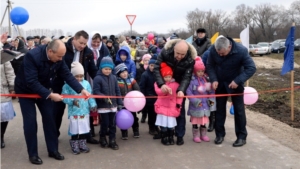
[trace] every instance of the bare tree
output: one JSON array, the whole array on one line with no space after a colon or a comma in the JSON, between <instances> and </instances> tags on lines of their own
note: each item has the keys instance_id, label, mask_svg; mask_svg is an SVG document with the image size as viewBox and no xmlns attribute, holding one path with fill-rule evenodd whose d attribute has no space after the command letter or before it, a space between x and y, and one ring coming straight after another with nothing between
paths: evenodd
<instances>
[{"instance_id":1,"label":"bare tree","mask_svg":"<svg viewBox=\"0 0 300 169\"><path fill-rule=\"evenodd\" d=\"M206 11L201 11L197 8L193 11L189 11L187 14L186 18L188 23L187 24L188 29L189 33L194 34L197 29L201 27L204 27L205 23L206 13Z\"/></svg>"}]
</instances>

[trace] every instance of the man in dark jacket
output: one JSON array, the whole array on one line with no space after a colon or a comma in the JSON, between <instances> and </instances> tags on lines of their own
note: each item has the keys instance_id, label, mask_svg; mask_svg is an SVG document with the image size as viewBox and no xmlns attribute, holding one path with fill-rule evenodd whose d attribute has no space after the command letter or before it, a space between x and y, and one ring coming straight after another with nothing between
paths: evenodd
<instances>
[{"instance_id":1,"label":"man in dark jacket","mask_svg":"<svg viewBox=\"0 0 300 169\"><path fill-rule=\"evenodd\" d=\"M203 53L211 46L211 42L209 38L207 38L206 34L206 30L204 28L200 28L198 29L197 30L197 38L193 41L192 45L196 48L197 52L197 56L202 56Z\"/></svg>"},{"instance_id":2,"label":"man in dark jacket","mask_svg":"<svg viewBox=\"0 0 300 169\"><path fill-rule=\"evenodd\" d=\"M70 72L72 62L77 61L81 63L84 69L85 80L86 78L86 74L88 73L90 77L94 78L98 70L94 62L94 56L92 51L87 47L88 35L85 31L81 30L76 33L74 37L69 39L67 43L65 44L66 48L66 52L63 58ZM58 137L60 134L59 130L61 125L62 119L64 113L65 105L63 102L56 102L52 105L54 105L53 113L56 114L56 126L58 133ZM53 91L56 93L61 93L63 85L64 85L64 80L59 77L55 79ZM98 141L92 138L90 134L88 135L87 142L89 142L87 143L98 144Z\"/></svg>"},{"instance_id":3,"label":"man in dark jacket","mask_svg":"<svg viewBox=\"0 0 300 169\"><path fill-rule=\"evenodd\" d=\"M231 38L227 38L223 36L219 36L216 41L214 45L208 50L210 50L207 62L207 72L209 76L216 94L241 94L237 95L231 96L234 108L235 131L237 139L233 144L234 148L235 147L243 146L246 142L247 133L246 126L246 120L244 104L243 96L244 88L244 82L248 80L256 71L256 67L251 57L249 56L247 48L238 43L235 43ZM214 140L215 144L220 144L223 142L225 135L225 127L224 127L226 116L226 112L227 96L225 97L217 97L216 100L217 107L217 111L215 115L215 127L216 139Z\"/></svg>"},{"instance_id":4,"label":"man in dark jacket","mask_svg":"<svg viewBox=\"0 0 300 169\"><path fill-rule=\"evenodd\" d=\"M80 84L69 71L63 59L66 49L62 41L55 40L46 46L41 46L33 49L24 56L24 60L16 77L15 82L15 92L18 94L37 94L42 98L19 98L20 105L23 117L24 133L30 162L34 164L42 164L42 161L38 155L37 140L37 132L36 109L35 104L39 109L42 117L44 133L49 157L55 158L57 160L63 160L65 157L58 152L58 140L55 122L55 114L53 114L53 110L52 101L59 102L57 101L62 101L63 97L59 93L52 92L53 86L53 82L56 77L60 77L76 91L82 95L89 96L89 94Z\"/></svg>"},{"instance_id":5,"label":"man in dark jacket","mask_svg":"<svg viewBox=\"0 0 300 169\"><path fill-rule=\"evenodd\" d=\"M155 64L154 71L155 78L158 86L162 89L163 92L169 92L172 90L166 85L165 85L164 81L160 73L160 68L161 62L165 62L169 66L172 68L175 81L180 84L177 90L177 97L184 97L187 88L190 82L192 75L195 62L194 60L197 54L195 48L191 45L189 45L186 41L179 39L175 39L167 42L164 48L159 55ZM181 111L179 117L177 117L177 126L175 127L175 131L177 138L177 145L185 144L183 138L185 134L185 126L186 122L185 117L185 100L184 98L181 107Z\"/></svg>"}]
</instances>

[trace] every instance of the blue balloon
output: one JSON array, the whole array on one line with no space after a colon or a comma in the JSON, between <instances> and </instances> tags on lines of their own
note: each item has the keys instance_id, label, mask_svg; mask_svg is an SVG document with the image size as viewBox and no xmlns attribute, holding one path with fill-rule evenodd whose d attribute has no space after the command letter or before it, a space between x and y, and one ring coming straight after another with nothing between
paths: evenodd
<instances>
[{"instance_id":1,"label":"blue balloon","mask_svg":"<svg viewBox=\"0 0 300 169\"><path fill-rule=\"evenodd\" d=\"M117 111L116 118L116 125L121 129L126 130L130 128L133 124L134 120L134 118L131 112L125 109L123 109L118 112Z\"/></svg>"},{"instance_id":2,"label":"blue balloon","mask_svg":"<svg viewBox=\"0 0 300 169\"><path fill-rule=\"evenodd\" d=\"M14 23L16 25L21 25L27 22L29 18L29 14L26 9L25 9L21 7L15 7L15 9L14 7L10 13L10 17L13 24Z\"/></svg>"}]
</instances>

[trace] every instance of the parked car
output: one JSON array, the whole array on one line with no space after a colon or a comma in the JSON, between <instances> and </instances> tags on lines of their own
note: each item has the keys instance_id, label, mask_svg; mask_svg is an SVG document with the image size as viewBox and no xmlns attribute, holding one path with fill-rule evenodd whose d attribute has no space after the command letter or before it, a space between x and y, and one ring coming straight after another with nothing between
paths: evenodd
<instances>
[{"instance_id":1,"label":"parked car","mask_svg":"<svg viewBox=\"0 0 300 169\"><path fill-rule=\"evenodd\" d=\"M268 52L260 46L255 44L250 44L249 47L249 53L251 56L258 55L262 56Z\"/></svg>"},{"instance_id":2,"label":"parked car","mask_svg":"<svg viewBox=\"0 0 300 169\"><path fill-rule=\"evenodd\" d=\"M267 42L259 42L257 45L261 46L266 52L266 54L270 54L271 52L271 45Z\"/></svg>"},{"instance_id":3,"label":"parked car","mask_svg":"<svg viewBox=\"0 0 300 169\"><path fill-rule=\"evenodd\" d=\"M285 46L285 42L273 42L271 48L271 52L274 53L279 53L284 52L286 47Z\"/></svg>"},{"instance_id":4,"label":"parked car","mask_svg":"<svg viewBox=\"0 0 300 169\"><path fill-rule=\"evenodd\" d=\"M296 39L294 42L294 50L300 50L300 39Z\"/></svg>"}]
</instances>

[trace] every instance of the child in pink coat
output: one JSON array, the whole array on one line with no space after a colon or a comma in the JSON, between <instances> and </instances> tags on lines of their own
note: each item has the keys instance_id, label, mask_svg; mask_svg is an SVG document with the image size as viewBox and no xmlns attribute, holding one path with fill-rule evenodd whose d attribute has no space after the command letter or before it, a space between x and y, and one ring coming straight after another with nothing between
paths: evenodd
<instances>
[{"instance_id":1,"label":"child in pink coat","mask_svg":"<svg viewBox=\"0 0 300 169\"><path fill-rule=\"evenodd\" d=\"M176 119L180 114L181 105L182 101L182 98L177 98L176 95L176 91L179 86L179 84L172 78L173 74L172 70L166 63L162 62L161 65L161 71L160 69L161 74L164 79L165 83L170 89L168 93L164 93L157 85L155 82L154 86L155 84L155 90L158 96L158 98L154 105L155 107L155 111L157 114L156 122L155 125L160 126L161 130L161 143L165 145L174 145L174 128L177 124Z\"/></svg>"}]
</instances>

